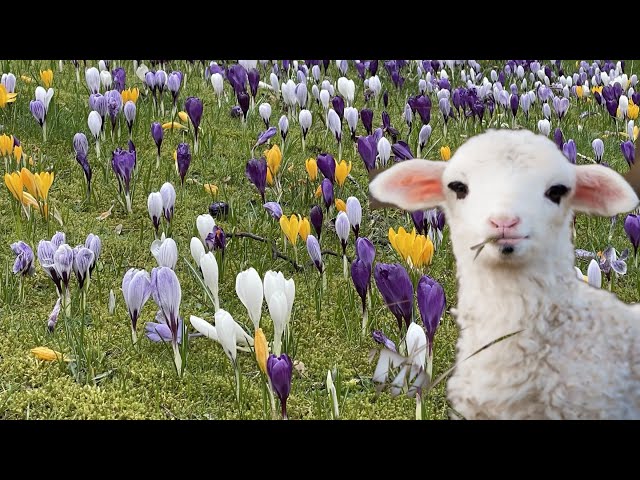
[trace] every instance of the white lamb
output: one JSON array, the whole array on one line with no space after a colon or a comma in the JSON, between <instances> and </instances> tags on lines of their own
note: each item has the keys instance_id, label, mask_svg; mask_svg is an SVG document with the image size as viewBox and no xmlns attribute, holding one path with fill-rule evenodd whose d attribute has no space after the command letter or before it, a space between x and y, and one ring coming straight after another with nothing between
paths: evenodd
<instances>
[{"instance_id":1,"label":"white lamb","mask_svg":"<svg viewBox=\"0 0 640 480\"><path fill-rule=\"evenodd\" d=\"M412 211L440 206L444 211L450 228L453 250L457 261L458 303L455 316L460 331L457 347L457 366L447 384L450 406L468 419L640 419L640 308L622 303L613 293L593 287L575 277L572 238L572 211L610 217L634 209L640 201L629 184L615 170L599 165L572 165L551 140L526 130L491 130L467 140L449 161L406 160L379 174L369 185L372 198ZM522 331L495 344L465 361L472 353L496 339L518 331ZM493 237L479 253L473 247Z\"/></svg>"}]
</instances>

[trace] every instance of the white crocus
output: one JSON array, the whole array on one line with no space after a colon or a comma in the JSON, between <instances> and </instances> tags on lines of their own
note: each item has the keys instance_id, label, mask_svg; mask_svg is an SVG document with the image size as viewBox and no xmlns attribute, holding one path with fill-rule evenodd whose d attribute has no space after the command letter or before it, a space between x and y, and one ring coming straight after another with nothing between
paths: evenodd
<instances>
[{"instance_id":1,"label":"white crocus","mask_svg":"<svg viewBox=\"0 0 640 480\"><path fill-rule=\"evenodd\" d=\"M267 129L268 127L269 129L269 123L272 111L271 105L268 103L262 103L259 107L259 112L260 116L264 122Z\"/></svg>"},{"instance_id":2,"label":"white crocus","mask_svg":"<svg viewBox=\"0 0 640 480\"><path fill-rule=\"evenodd\" d=\"M280 87L278 78L276 74L272 72L271 71L270 78L270 82L273 90L277 97L280 93Z\"/></svg>"},{"instance_id":3,"label":"white crocus","mask_svg":"<svg viewBox=\"0 0 640 480\"><path fill-rule=\"evenodd\" d=\"M356 232L359 228L362 218L362 210L361 205L357 197L351 196L346 200L347 217L356 237L358 236Z\"/></svg>"},{"instance_id":4,"label":"white crocus","mask_svg":"<svg viewBox=\"0 0 640 480\"><path fill-rule=\"evenodd\" d=\"M167 267L174 270L178 258L177 243L171 238L166 238L163 232L161 239L153 241L150 249L159 267Z\"/></svg>"},{"instance_id":5,"label":"white crocus","mask_svg":"<svg viewBox=\"0 0 640 480\"><path fill-rule=\"evenodd\" d=\"M355 94L355 82L344 77L339 77L337 84L338 92L343 96L346 102L347 106L352 106Z\"/></svg>"},{"instance_id":6,"label":"white crocus","mask_svg":"<svg viewBox=\"0 0 640 480\"><path fill-rule=\"evenodd\" d=\"M148 68L145 64L141 64L135 69L135 73L138 78L139 78L141 82L144 82L146 73L150 70Z\"/></svg>"},{"instance_id":7,"label":"white crocus","mask_svg":"<svg viewBox=\"0 0 640 480\"><path fill-rule=\"evenodd\" d=\"M112 83L112 77L110 72L106 70L102 70L100 73L100 82L102 86L103 86L105 90L110 90Z\"/></svg>"},{"instance_id":8,"label":"white crocus","mask_svg":"<svg viewBox=\"0 0 640 480\"><path fill-rule=\"evenodd\" d=\"M97 68L91 67L85 71L85 78L87 86L91 94L99 93L100 87L100 73Z\"/></svg>"},{"instance_id":9,"label":"white crocus","mask_svg":"<svg viewBox=\"0 0 640 480\"><path fill-rule=\"evenodd\" d=\"M259 327L262 310L263 292L263 286L262 281L257 271L252 267L239 273L236 277L236 293L238 297L247 310L249 317L255 328L256 331Z\"/></svg>"},{"instance_id":10,"label":"white crocus","mask_svg":"<svg viewBox=\"0 0 640 480\"><path fill-rule=\"evenodd\" d=\"M305 141L306 143L306 136L312 124L312 115L310 111L305 109L302 109L299 114L299 123L301 128L302 134L302 147L304 152L306 148Z\"/></svg>"},{"instance_id":11,"label":"white crocus","mask_svg":"<svg viewBox=\"0 0 640 480\"><path fill-rule=\"evenodd\" d=\"M287 299L285 293L281 289L272 294L267 304L268 304L269 312L273 322L274 328L273 350L275 355L277 356L281 355L282 336L286 326L287 304Z\"/></svg>"},{"instance_id":12,"label":"white crocus","mask_svg":"<svg viewBox=\"0 0 640 480\"><path fill-rule=\"evenodd\" d=\"M102 125L102 119L99 113L95 111L90 111L88 118L88 125L91 132L96 142L96 155L99 160L100 158L100 136Z\"/></svg>"},{"instance_id":13,"label":"white crocus","mask_svg":"<svg viewBox=\"0 0 640 480\"><path fill-rule=\"evenodd\" d=\"M378 152L378 157L382 165L382 166L386 166L391 154L391 146L390 142L385 138L387 137L382 137L378 142L377 146Z\"/></svg>"},{"instance_id":14,"label":"white crocus","mask_svg":"<svg viewBox=\"0 0 640 480\"><path fill-rule=\"evenodd\" d=\"M202 272L204 283L213 296L214 306L214 311L217 312L220 310L219 303L219 288L218 284L219 280L219 271L217 261L213 253L209 252L200 257L200 267Z\"/></svg>"},{"instance_id":15,"label":"white crocus","mask_svg":"<svg viewBox=\"0 0 640 480\"><path fill-rule=\"evenodd\" d=\"M355 139L355 132L357 127L358 117L358 110L353 107L346 107L344 110L344 117L346 120L350 130L353 139Z\"/></svg>"},{"instance_id":16,"label":"white crocus","mask_svg":"<svg viewBox=\"0 0 640 480\"><path fill-rule=\"evenodd\" d=\"M202 214L197 217L196 221L196 225L198 232L204 246L206 246L206 239L210 232L211 234L215 226L215 221L211 215L207 214Z\"/></svg>"},{"instance_id":17,"label":"white crocus","mask_svg":"<svg viewBox=\"0 0 640 480\"><path fill-rule=\"evenodd\" d=\"M220 109L221 103L221 99L223 94L224 84L222 75L219 73L214 73L210 78L212 85L214 91L218 99L218 106Z\"/></svg>"},{"instance_id":18,"label":"white crocus","mask_svg":"<svg viewBox=\"0 0 640 480\"><path fill-rule=\"evenodd\" d=\"M596 260L592 259L588 267L587 274L587 280L590 285L596 288L601 288L602 282L602 275L600 267Z\"/></svg>"},{"instance_id":19,"label":"white crocus","mask_svg":"<svg viewBox=\"0 0 640 480\"><path fill-rule=\"evenodd\" d=\"M158 192L151 192L148 197L148 203L147 201L148 211L149 215L154 225L155 232L157 236L160 223L163 213L163 204L162 195Z\"/></svg>"},{"instance_id":20,"label":"white crocus","mask_svg":"<svg viewBox=\"0 0 640 480\"><path fill-rule=\"evenodd\" d=\"M190 244L190 251L193 259L196 265L200 266L200 262L201 258L206 252L203 244L200 239L196 237L192 237Z\"/></svg>"},{"instance_id":21,"label":"white crocus","mask_svg":"<svg viewBox=\"0 0 640 480\"><path fill-rule=\"evenodd\" d=\"M197 331L204 336L213 340L219 343L219 337L215 326L203 319L199 317L191 315L190 318L190 322L196 331ZM250 346L253 346L253 340L238 323L234 321L235 325L237 350L245 352L250 352Z\"/></svg>"},{"instance_id":22,"label":"white crocus","mask_svg":"<svg viewBox=\"0 0 640 480\"><path fill-rule=\"evenodd\" d=\"M547 136L549 136L551 128L550 122L546 119L543 119L538 121L538 129L541 134Z\"/></svg>"}]
</instances>

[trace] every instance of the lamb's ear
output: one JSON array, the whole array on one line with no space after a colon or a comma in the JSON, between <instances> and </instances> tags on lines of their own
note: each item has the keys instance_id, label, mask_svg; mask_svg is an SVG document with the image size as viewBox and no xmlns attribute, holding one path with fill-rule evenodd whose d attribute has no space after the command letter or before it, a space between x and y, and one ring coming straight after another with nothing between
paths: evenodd
<instances>
[{"instance_id":1,"label":"lamb's ear","mask_svg":"<svg viewBox=\"0 0 640 480\"><path fill-rule=\"evenodd\" d=\"M401 162L383 171L372 173L369 186L371 208L382 208L388 206L395 206L408 211L413 211L435 207L442 204L445 199L442 181L442 175L447 163L439 161L433 161L418 159L414 159Z\"/></svg>"},{"instance_id":2,"label":"lamb's ear","mask_svg":"<svg viewBox=\"0 0 640 480\"><path fill-rule=\"evenodd\" d=\"M630 211L637 207L640 201L632 186L619 174L610 168L600 165L581 165L576 167L576 186L571 206L576 211L603 216L612 216Z\"/></svg>"}]
</instances>

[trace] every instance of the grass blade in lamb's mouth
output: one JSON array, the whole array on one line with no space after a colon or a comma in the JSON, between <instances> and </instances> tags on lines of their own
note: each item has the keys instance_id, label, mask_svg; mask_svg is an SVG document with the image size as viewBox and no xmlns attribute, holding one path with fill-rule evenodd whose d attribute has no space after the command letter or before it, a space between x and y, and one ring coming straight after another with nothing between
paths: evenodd
<instances>
[{"instance_id":1,"label":"grass blade in lamb's mouth","mask_svg":"<svg viewBox=\"0 0 640 480\"><path fill-rule=\"evenodd\" d=\"M486 244L495 242L500 238L498 237L491 237L478 244L471 247L469 248L472 250L477 250L475 257L474 255L474 260L476 259L485 246Z\"/></svg>"}]
</instances>

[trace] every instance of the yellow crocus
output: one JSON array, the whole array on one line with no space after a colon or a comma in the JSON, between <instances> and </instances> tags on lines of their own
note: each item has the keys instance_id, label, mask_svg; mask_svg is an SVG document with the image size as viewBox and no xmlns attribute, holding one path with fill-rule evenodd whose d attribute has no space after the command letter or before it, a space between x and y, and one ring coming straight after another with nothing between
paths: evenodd
<instances>
[{"instance_id":1,"label":"yellow crocus","mask_svg":"<svg viewBox=\"0 0 640 480\"><path fill-rule=\"evenodd\" d=\"M307 239L307 237L310 233L311 229L309 220L305 217L304 217L300 223L299 225L298 232L301 238L305 243Z\"/></svg>"},{"instance_id":2,"label":"yellow crocus","mask_svg":"<svg viewBox=\"0 0 640 480\"><path fill-rule=\"evenodd\" d=\"M639 106L634 104L630 99L628 107L627 116L630 120L636 120L640 111L640 107Z\"/></svg>"},{"instance_id":3,"label":"yellow crocus","mask_svg":"<svg viewBox=\"0 0 640 480\"><path fill-rule=\"evenodd\" d=\"M31 206L39 209L40 207L39 203L38 202L35 197L33 197L30 193L26 192L23 192L23 196L22 201L23 205L27 206ZM48 212L47 206L45 204L44 213L45 217L47 216Z\"/></svg>"},{"instance_id":4,"label":"yellow crocus","mask_svg":"<svg viewBox=\"0 0 640 480\"><path fill-rule=\"evenodd\" d=\"M440 155L442 160L444 161L448 161L451 157L451 150L449 146L444 146L440 148Z\"/></svg>"},{"instance_id":5,"label":"yellow crocus","mask_svg":"<svg viewBox=\"0 0 640 480\"><path fill-rule=\"evenodd\" d=\"M337 198L335 201L335 205L337 210L346 213L346 203L341 199Z\"/></svg>"},{"instance_id":6,"label":"yellow crocus","mask_svg":"<svg viewBox=\"0 0 640 480\"><path fill-rule=\"evenodd\" d=\"M162 125L163 130L174 129L187 129L187 127L183 125L178 122L167 122Z\"/></svg>"},{"instance_id":7,"label":"yellow crocus","mask_svg":"<svg viewBox=\"0 0 640 480\"><path fill-rule=\"evenodd\" d=\"M597 91L600 95L602 94L603 86L595 86L591 88L591 92L595 94Z\"/></svg>"},{"instance_id":8,"label":"yellow crocus","mask_svg":"<svg viewBox=\"0 0 640 480\"><path fill-rule=\"evenodd\" d=\"M295 246L297 239L299 230L299 226L300 222L298 216L292 214L290 218L287 218L286 215L282 215L279 221L281 228L285 235L289 240L292 245Z\"/></svg>"},{"instance_id":9,"label":"yellow crocus","mask_svg":"<svg viewBox=\"0 0 640 480\"><path fill-rule=\"evenodd\" d=\"M20 79L26 83L32 83L32 78L26 75L21 75Z\"/></svg>"},{"instance_id":10,"label":"yellow crocus","mask_svg":"<svg viewBox=\"0 0 640 480\"><path fill-rule=\"evenodd\" d=\"M336 164L335 174L335 178L339 185L342 186L344 185L346 179L350 172L352 167L352 163L351 161L347 164L343 159L341 162Z\"/></svg>"},{"instance_id":11,"label":"yellow crocus","mask_svg":"<svg viewBox=\"0 0 640 480\"><path fill-rule=\"evenodd\" d=\"M268 344L265 336L261 328L259 328L255 331L254 340L254 345L256 360L261 371L265 374L267 374L267 362L269 353L268 352Z\"/></svg>"},{"instance_id":12,"label":"yellow crocus","mask_svg":"<svg viewBox=\"0 0 640 480\"><path fill-rule=\"evenodd\" d=\"M583 87L581 86L576 86L576 94L578 98L582 98L583 96Z\"/></svg>"},{"instance_id":13,"label":"yellow crocus","mask_svg":"<svg viewBox=\"0 0 640 480\"><path fill-rule=\"evenodd\" d=\"M63 359L63 354L46 347L37 347L30 350L31 352L37 359L47 361L54 361L59 359Z\"/></svg>"},{"instance_id":14,"label":"yellow crocus","mask_svg":"<svg viewBox=\"0 0 640 480\"><path fill-rule=\"evenodd\" d=\"M14 145L13 137L5 134L0 135L0 156L11 156L13 149L13 143Z\"/></svg>"},{"instance_id":15,"label":"yellow crocus","mask_svg":"<svg viewBox=\"0 0 640 480\"><path fill-rule=\"evenodd\" d=\"M52 84L53 82L53 71L50 69L46 69L48 70L40 71L40 77L44 87L48 89Z\"/></svg>"},{"instance_id":16,"label":"yellow crocus","mask_svg":"<svg viewBox=\"0 0 640 480\"><path fill-rule=\"evenodd\" d=\"M22 147L19 145L14 147L13 154L16 161L16 163L19 163L21 161L22 157Z\"/></svg>"},{"instance_id":17,"label":"yellow crocus","mask_svg":"<svg viewBox=\"0 0 640 480\"><path fill-rule=\"evenodd\" d=\"M41 172L35 174L35 182L39 199L46 203L47 202L48 194L50 188L54 180L54 172Z\"/></svg>"},{"instance_id":18,"label":"yellow crocus","mask_svg":"<svg viewBox=\"0 0 640 480\"><path fill-rule=\"evenodd\" d=\"M213 196L217 195L218 191L218 187L216 185L207 183L203 185L206 192Z\"/></svg>"},{"instance_id":19,"label":"yellow crocus","mask_svg":"<svg viewBox=\"0 0 640 480\"><path fill-rule=\"evenodd\" d=\"M121 92L121 96L123 104L126 104L127 101L131 101L134 103L136 103L139 96L139 89L135 87L134 88L126 89Z\"/></svg>"},{"instance_id":20,"label":"yellow crocus","mask_svg":"<svg viewBox=\"0 0 640 480\"><path fill-rule=\"evenodd\" d=\"M316 180L318 175L318 171L317 162L315 158L310 158L305 161L305 167L308 174L309 178L312 182Z\"/></svg>"},{"instance_id":21,"label":"yellow crocus","mask_svg":"<svg viewBox=\"0 0 640 480\"><path fill-rule=\"evenodd\" d=\"M29 170L23 167L21 171L20 170L20 175L22 183L27 190L34 198L39 196L35 178L34 174Z\"/></svg>"},{"instance_id":22,"label":"yellow crocus","mask_svg":"<svg viewBox=\"0 0 640 480\"><path fill-rule=\"evenodd\" d=\"M434 251L434 247L430 238L424 235L417 235L415 228L409 234L403 227L399 227L397 234L391 227L388 234L391 245L396 251L410 267L418 268L431 263Z\"/></svg>"},{"instance_id":23,"label":"yellow crocus","mask_svg":"<svg viewBox=\"0 0 640 480\"><path fill-rule=\"evenodd\" d=\"M282 160L282 154L280 149L278 145L274 144L272 147L264 152L265 157L267 162L268 168L271 172L272 176L275 177L279 170Z\"/></svg>"},{"instance_id":24,"label":"yellow crocus","mask_svg":"<svg viewBox=\"0 0 640 480\"><path fill-rule=\"evenodd\" d=\"M318 186L315 193L315 197L318 198L322 197L322 192L321 185L318 185Z\"/></svg>"},{"instance_id":25,"label":"yellow crocus","mask_svg":"<svg viewBox=\"0 0 640 480\"><path fill-rule=\"evenodd\" d=\"M271 171L269 168L267 169L266 178L267 183L269 186L273 186L274 181L273 178L273 174L272 176Z\"/></svg>"},{"instance_id":26,"label":"yellow crocus","mask_svg":"<svg viewBox=\"0 0 640 480\"><path fill-rule=\"evenodd\" d=\"M15 101L17 93L8 93L5 86L1 84L0 85L0 108L5 108L8 103L16 102Z\"/></svg>"},{"instance_id":27,"label":"yellow crocus","mask_svg":"<svg viewBox=\"0 0 640 480\"><path fill-rule=\"evenodd\" d=\"M5 184L11 193L18 201L23 202L23 183L20 174L17 172L10 173L5 173L4 178Z\"/></svg>"},{"instance_id":28,"label":"yellow crocus","mask_svg":"<svg viewBox=\"0 0 640 480\"><path fill-rule=\"evenodd\" d=\"M181 110L178 114L179 119L183 122L188 122L189 118L186 112L182 111Z\"/></svg>"}]
</instances>

